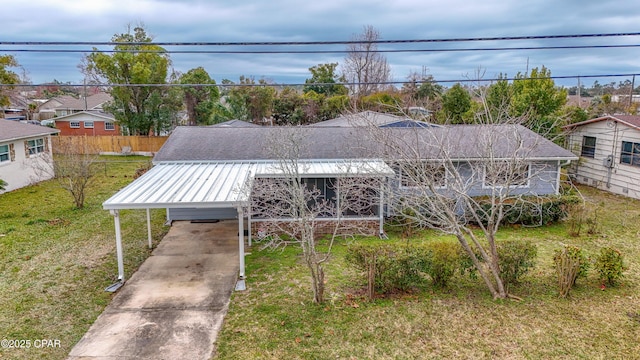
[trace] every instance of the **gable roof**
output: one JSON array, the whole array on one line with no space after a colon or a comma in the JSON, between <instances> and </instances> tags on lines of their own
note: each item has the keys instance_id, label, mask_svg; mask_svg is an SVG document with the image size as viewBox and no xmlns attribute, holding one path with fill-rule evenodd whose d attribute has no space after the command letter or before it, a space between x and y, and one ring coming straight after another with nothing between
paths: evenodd
<instances>
[{"instance_id":1,"label":"gable roof","mask_svg":"<svg viewBox=\"0 0 640 360\"><path fill-rule=\"evenodd\" d=\"M613 121L621 123L637 130L640 130L640 116L634 115L608 115L592 119L577 123L567 125L562 127L565 130L571 130L577 127L594 123L605 121Z\"/></svg>"},{"instance_id":2,"label":"gable roof","mask_svg":"<svg viewBox=\"0 0 640 360\"><path fill-rule=\"evenodd\" d=\"M375 132L363 127L259 127L255 128L183 127L176 128L154 158L154 162L215 161L247 161L274 160L278 158L270 149L277 139L293 139L300 144L299 159L351 159L406 158L409 156L389 152L405 151L418 153L422 159L441 159L443 150L447 151L451 159L479 160L485 158L490 151L492 156L507 158L516 154L531 159L573 160L578 158L574 154L520 125L454 125L435 128L378 128ZM384 146L392 142L400 146Z\"/></svg>"},{"instance_id":3,"label":"gable roof","mask_svg":"<svg viewBox=\"0 0 640 360\"><path fill-rule=\"evenodd\" d=\"M83 111L62 116L53 118L52 120L59 121L71 121L77 117L88 116L99 120L112 122L115 121L115 117L112 114L100 111L92 110L87 111Z\"/></svg>"},{"instance_id":4,"label":"gable roof","mask_svg":"<svg viewBox=\"0 0 640 360\"><path fill-rule=\"evenodd\" d=\"M72 97L66 97L62 100L60 105L55 108L59 109L84 110L100 109L103 104L107 102L113 100L110 94L104 93L99 93L85 97L81 97L77 99Z\"/></svg>"},{"instance_id":5,"label":"gable roof","mask_svg":"<svg viewBox=\"0 0 640 360\"><path fill-rule=\"evenodd\" d=\"M244 121L235 119L231 120L212 125L209 126L211 127L261 127L261 125L259 125Z\"/></svg>"},{"instance_id":6,"label":"gable roof","mask_svg":"<svg viewBox=\"0 0 640 360\"><path fill-rule=\"evenodd\" d=\"M60 132L59 130L37 125L25 124L15 121L0 119L0 141L4 142L28 138L53 134Z\"/></svg>"},{"instance_id":7,"label":"gable roof","mask_svg":"<svg viewBox=\"0 0 640 360\"><path fill-rule=\"evenodd\" d=\"M342 115L336 118L308 125L314 127L348 127L369 126L374 125L380 127L418 127L439 126L437 125L409 118L386 113L382 113L371 111L366 111L358 113Z\"/></svg>"}]
</instances>

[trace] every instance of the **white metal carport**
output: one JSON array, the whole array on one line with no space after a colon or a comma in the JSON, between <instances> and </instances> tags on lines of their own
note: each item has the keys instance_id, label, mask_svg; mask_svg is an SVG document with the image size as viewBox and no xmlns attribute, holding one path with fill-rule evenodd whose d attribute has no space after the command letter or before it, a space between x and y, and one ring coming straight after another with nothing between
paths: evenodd
<instances>
[{"instance_id":1,"label":"white metal carport","mask_svg":"<svg viewBox=\"0 0 640 360\"><path fill-rule=\"evenodd\" d=\"M278 161L264 161L242 162L164 162L156 165L146 173L121 190L103 203L103 208L114 216L116 237L116 249L118 265L118 281L124 283L124 265L120 217L120 209L146 209L149 245L152 246L150 222L150 208L236 208L238 213L238 232L240 271L239 275L242 280L245 276L244 251L244 216L243 209L249 206L250 190L254 176L282 176ZM305 176L376 176L385 177L394 173L382 160L342 160L298 160L298 173ZM380 215L381 227L383 219L381 210Z\"/></svg>"}]
</instances>

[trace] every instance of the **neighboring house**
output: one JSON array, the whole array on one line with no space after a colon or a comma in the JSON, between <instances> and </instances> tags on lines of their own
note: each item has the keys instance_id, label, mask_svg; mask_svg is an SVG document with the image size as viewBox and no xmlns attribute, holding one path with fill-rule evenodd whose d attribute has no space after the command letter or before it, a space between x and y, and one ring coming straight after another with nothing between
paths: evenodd
<instances>
[{"instance_id":1,"label":"neighboring house","mask_svg":"<svg viewBox=\"0 0 640 360\"><path fill-rule=\"evenodd\" d=\"M569 125L563 128L567 135L568 149L580 156L580 160L572 165L569 169L569 173L575 181L614 193L640 199L640 146L640 116L622 115L609 115Z\"/></svg>"},{"instance_id":2,"label":"neighboring house","mask_svg":"<svg viewBox=\"0 0 640 360\"><path fill-rule=\"evenodd\" d=\"M259 125L244 121L235 119L231 120L229 120L224 122L212 125L209 126L211 127L261 127L261 125Z\"/></svg>"},{"instance_id":3,"label":"neighboring house","mask_svg":"<svg viewBox=\"0 0 640 360\"><path fill-rule=\"evenodd\" d=\"M107 136L120 134L120 129L113 115L99 111L84 111L54 118L56 128L60 130L60 135L66 136L69 135Z\"/></svg>"},{"instance_id":4,"label":"neighboring house","mask_svg":"<svg viewBox=\"0 0 640 360\"><path fill-rule=\"evenodd\" d=\"M111 94L103 93L99 93L85 97L81 96L80 98L72 98L64 97L64 101L59 106L55 107L55 116L63 116L84 111L103 111L103 105L112 100Z\"/></svg>"},{"instance_id":5,"label":"neighboring house","mask_svg":"<svg viewBox=\"0 0 640 360\"><path fill-rule=\"evenodd\" d=\"M76 100L76 98L70 95L64 95L55 97L42 102L36 109L37 113L37 120L45 120L50 119L56 116L56 111L55 109L61 106L65 103L70 102Z\"/></svg>"},{"instance_id":6,"label":"neighboring house","mask_svg":"<svg viewBox=\"0 0 640 360\"><path fill-rule=\"evenodd\" d=\"M374 125L382 128L387 127L433 127L437 125L422 121L417 120L407 117L403 117L391 114L375 112L373 111L365 111L359 113L343 115L337 118L315 123L308 126L317 127L358 127Z\"/></svg>"},{"instance_id":7,"label":"neighboring house","mask_svg":"<svg viewBox=\"0 0 640 360\"><path fill-rule=\"evenodd\" d=\"M251 190L255 180L263 178L283 178L279 165L281 160L269 149L280 140L285 147L291 138L301 147L297 159L300 173L304 182L319 189L327 199L339 199L340 188L338 180L342 178L377 178L388 179L399 196L382 193L369 198L380 199L379 204L360 213L339 214L341 220L367 221L377 223L381 234L388 202L401 198L402 191L413 191L412 186L396 169L397 162L405 159L389 150L372 135L367 127L344 126L259 127L177 127L153 159L155 167L103 203L104 208L111 211L119 229L119 210L160 208L167 209L167 220L238 219L241 268L240 276L244 276L243 257L243 238L245 218L250 229L264 219L254 219L246 215L247 208L250 215ZM423 155L419 160L439 162L442 149L429 140L440 139L447 143L450 160L456 164L461 177L469 176L469 193L474 196L488 195L498 185L488 183L481 173L470 171L482 167L486 159L481 149L487 149L481 135L489 134L499 140L490 149L496 159L506 161L514 156L524 157L523 164L516 171L522 171L522 180L509 187L512 193L527 195L550 195L559 193L561 166L578 157L530 130L518 125L456 125L452 126L406 127L380 127L379 132L390 139L396 139L407 148ZM440 191L447 192L447 174L443 174ZM122 270L122 257L119 253L119 269ZM383 121L377 125L386 125L394 121ZM121 246L121 235L117 234L117 243ZM328 216L323 220L332 221L334 217Z\"/></svg>"},{"instance_id":8,"label":"neighboring house","mask_svg":"<svg viewBox=\"0 0 640 360\"><path fill-rule=\"evenodd\" d=\"M36 125L24 124L19 122L0 119L0 178L8 183L5 191L10 191L41 181L49 179L54 175L50 172L45 172L41 170L47 168L53 169L50 163L52 158L51 143L51 135L60 132L58 130Z\"/></svg>"},{"instance_id":9,"label":"neighboring house","mask_svg":"<svg viewBox=\"0 0 640 360\"><path fill-rule=\"evenodd\" d=\"M8 92L8 97L10 105L5 108L0 108L0 117L9 120L14 120L23 121L32 120L30 116L29 107L31 101L21 94L16 92Z\"/></svg>"}]
</instances>

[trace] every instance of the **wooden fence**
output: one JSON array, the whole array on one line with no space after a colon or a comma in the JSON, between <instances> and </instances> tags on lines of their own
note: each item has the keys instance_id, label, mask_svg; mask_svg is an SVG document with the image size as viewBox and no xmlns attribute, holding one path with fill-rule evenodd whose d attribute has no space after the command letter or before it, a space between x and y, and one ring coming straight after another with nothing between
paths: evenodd
<instances>
[{"instance_id":1,"label":"wooden fence","mask_svg":"<svg viewBox=\"0 0 640 360\"><path fill-rule=\"evenodd\" d=\"M118 154L152 154L158 151L168 137L164 136L146 137L148 136L52 136L52 149L54 153L67 153L71 148L73 152L83 153L81 152Z\"/></svg>"}]
</instances>

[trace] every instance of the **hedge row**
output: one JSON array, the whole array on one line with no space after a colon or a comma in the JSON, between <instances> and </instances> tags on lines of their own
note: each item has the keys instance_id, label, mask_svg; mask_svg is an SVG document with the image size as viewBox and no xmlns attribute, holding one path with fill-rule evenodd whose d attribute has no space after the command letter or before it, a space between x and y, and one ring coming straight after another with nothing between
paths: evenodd
<instances>
[{"instance_id":1,"label":"hedge row","mask_svg":"<svg viewBox=\"0 0 640 360\"><path fill-rule=\"evenodd\" d=\"M405 292L411 289L424 286L430 280L435 287L446 287L455 273L474 272L474 268L470 258L457 242L431 241L418 244L360 243L349 246L346 258L349 263L357 269L367 274L368 294L371 298L377 293ZM501 274L506 286L517 284L525 273L534 266L537 249L530 241L522 240L510 240L498 242L499 263Z\"/></svg>"}]
</instances>

